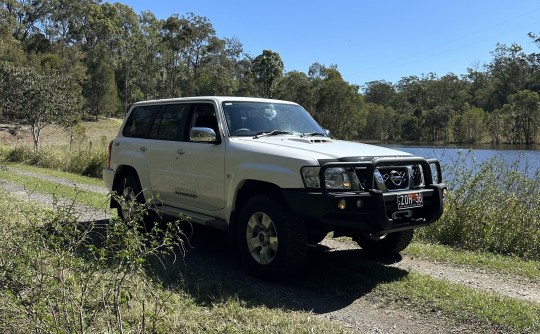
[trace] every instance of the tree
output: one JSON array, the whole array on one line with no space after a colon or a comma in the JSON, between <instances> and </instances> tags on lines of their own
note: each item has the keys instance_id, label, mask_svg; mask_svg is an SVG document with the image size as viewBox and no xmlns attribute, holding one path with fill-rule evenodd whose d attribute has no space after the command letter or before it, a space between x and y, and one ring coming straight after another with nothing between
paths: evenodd
<instances>
[{"instance_id":1,"label":"tree","mask_svg":"<svg viewBox=\"0 0 540 334\"><path fill-rule=\"evenodd\" d=\"M538 132L540 125L540 101L539 94L528 90L524 90L510 96L509 101L514 112L514 123L519 135L520 142L527 145L535 143L535 138Z\"/></svg>"},{"instance_id":2,"label":"tree","mask_svg":"<svg viewBox=\"0 0 540 334\"><path fill-rule=\"evenodd\" d=\"M322 72L323 79L317 79L314 84L314 96L317 96L314 117L324 128L329 129L334 136L338 138L347 140L357 136L365 123L365 113L364 98L358 93L359 87L345 82L337 69L333 68L325 68Z\"/></svg>"},{"instance_id":3,"label":"tree","mask_svg":"<svg viewBox=\"0 0 540 334\"><path fill-rule=\"evenodd\" d=\"M475 144L482 141L483 137L486 132L486 127L488 115L482 108L468 108L463 114L455 116L453 120L453 132L454 140L461 143Z\"/></svg>"},{"instance_id":4,"label":"tree","mask_svg":"<svg viewBox=\"0 0 540 334\"><path fill-rule=\"evenodd\" d=\"M390 83L383 80L379 81L373 81L366 83L366 87L364 89L364 96L367 102L373 103L384 106L390 106L396 95L396 92L393 85Z\"/></svg>"},{"instance_id":5,"label":"tree","mask_svg":"<svg viewBox=\"0 0 540 334\"><path fill-rule=\"evenodd\" d=\"M61 121L65 115L75 111L78 104L77 97L69 89L68 78L64 77L57 73L49 75L44 75L37 73L34 69L21 67L17 68L5 64L0 66L0 98L3 105L13 111L15 117L30 126L35 152L39 151L39 143L41 132L45 126Z\"/></svg>"},{"instance_id":6,"label":"tree","mask_svg":"<svg viewBox=\"0 0 540 334\"><path fill-rule=\"evenodd\" d=\"M263 97L271 98L273 94L274 85L283 75L284 64L279 54L270 50L263 50L262 54L256 57L253 61L253 72L255 76L255 81L259 87L260 93Z\"/></svg>"},{"instance_id":7,"label":"tree","mask_svg":"<svg viewBox=\"0 0 540 334\"><path fill-rule=\"evenodd\" d=\"M362 139L381 140L387 140L391 138L392 134L395 130L395 111L390 107L386 107L382 105L373 103L367 103L366 107L367 113L366 120L366 124L362 133Z\"/></svg>"},{"instance_id":8,"label":"tree","mask_svg":"<svg viewBox=\"0 0 540 334\"><path fill-rule=\"evenodd\" d=\"M507 103L509 96L525 89L529 78L529 64L526 56L520 45L514 44L508 46L501 44L497 44L496 50L492 53L494 58L488 66L494 84L492 109L501 108L501 106Z\"/></svg>"},{"instance_id":9,"label":"tree","mask_svg":"<svg viewBox=\"0 0 540 334\"><path fill-rule=\"evenodd\" d=\"M301 105L309 111L313 111L313 99L314 101L313 91L309 79L305 73L296 71L292 71L285 74L276 84L275 95L276 98L295 102Z\"/></svg>"}]
</instances>

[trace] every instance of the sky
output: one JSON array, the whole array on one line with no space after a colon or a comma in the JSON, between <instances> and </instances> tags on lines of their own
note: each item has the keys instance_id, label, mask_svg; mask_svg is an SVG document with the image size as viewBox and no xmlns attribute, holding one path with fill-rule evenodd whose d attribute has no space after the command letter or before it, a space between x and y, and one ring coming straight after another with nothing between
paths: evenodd
<instances>
[{"instance_id":1,"label":"sky","mask_svg":"<svg viewBox=\"0 0 540 334\"><path fill-rule=\"evenodd\" d=\"M278 0L268 1L246 0L119 0L139 13L146 10L152 12L157 18L164 19L174 14L185 15L190 12L208 18L220 38L237 38L243 45L244 51L254 57L269 49L280 54L286 71L299 71L307 73L311 64L318 62L325 66L336 65L345 80L362 87L369 81L382 80L394 83L407 76L434 73L440 77L449 73L464 74L468 68L479 68L493 60L492 54L498 43L509 45L517 42L527 53L540 52L539 48L527 35L530 31L540 35L540 0L456 0L450 1L428 0L411 0L407 1L391 0L336 0L332 1L312 0Z\"/></svg>"}]
</instances>

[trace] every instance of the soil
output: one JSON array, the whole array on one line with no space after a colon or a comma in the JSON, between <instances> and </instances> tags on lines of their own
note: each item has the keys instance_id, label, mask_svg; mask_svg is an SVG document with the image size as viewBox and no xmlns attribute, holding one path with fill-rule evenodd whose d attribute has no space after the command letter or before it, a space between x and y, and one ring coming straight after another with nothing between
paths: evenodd
<instances>
[{"instance_id":1,"label":"soil","mask_svg":"<svg viewBox=\"0 0 540 334\"><path fill-rule=\"evenodd\" d=\"M171 277L160 277L162 281L181 285L201 304L210 303L216 298L233 298L242 300L248 305L263 305L270 308L278 307L285 310L310 312L318 317L340 322L354 332L365 333L505 333L504 329L481 325L472 321L460 322L430 309L420 313L408 308L400 307L379 297L374 289L380 282L364 270L369 257L355 244L327 238L317 246L309 247L307 263L301 278L282 283L267 282L253 277L245 272L235 249L229 245L227 233L187 224L181 227L190 237L184 260L177 264L175 270L169 270ZM405 256L375 264L378 270L384 270L395 280L412 271L430 275L437 279L458 283L469 287L528 301L540 303L540 282L472 268L454 266ZM33 201L49 207L53 204L53 196L33 192L11 183L0 180L0 188L23 199ZM91 209L77 204L81 220L93 220L107 222L111 211ZM42 175L33 176L106 194L106 188L96 188ZM10 168L11 172L33 174ZM60 200L61 204L71 204L66 200Z\"/></svg>"}]
</instances>

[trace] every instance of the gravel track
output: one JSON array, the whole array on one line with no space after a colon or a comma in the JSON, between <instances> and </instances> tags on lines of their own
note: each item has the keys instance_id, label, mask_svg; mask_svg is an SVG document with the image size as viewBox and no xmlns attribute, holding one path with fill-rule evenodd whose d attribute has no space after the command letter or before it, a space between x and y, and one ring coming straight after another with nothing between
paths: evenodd
<instances>
[{"instance_id":1,"label":"gravel track","mask_svg":"<svg viewBox=\"0 0 540 334\"><path fill-rule=\"evenodd\" d=\"M413 271L431 276L435 278L461 284L462 285L509 297L532 302L540 303L540 281L498 273L481 269L467 267L457 266L420 259L407 256L403 256L400 262L388 265L392 267L408 271ZM353 244L331 239L324 239L323 244L335 251L347 249L353 249L360 248Z\"/></svg>"},{"instance_id":2,"label":"gravel track","mask_svg":"<svg viewBox=\"0 0 540 334\"><path fill-rule=\"evenodd\" d=\"M196 225L182 267L182 274L188 283L188 290L193 290L194 298L200 298L199 289L206 291L218 291L218 296L223 297L224 290L234 294L233 298L240 298L251 304L261 304L271 307L310 312L317 316L341 322L355 332L364 333L504 333L496 328L483 328L473 323L459 323L434 312L430 314L420 314L408 309L398 309L391 305L381 304L371 291L375 287L369 283L352 281L347 277L358 277L360 269L356 266L363 253L355 244L327 238L320 245L310 248L303 280L279 284L264 282L247 274L239 262L236 252L229 247L226 234ZM460 267L404 256L400 262L382 265L394 269L398 276L413 271L429 275L435 278L461 284L465 286L540 304L540 282L471 268ZM53 195L41 194L0 179L0 188L7 192L49 208L53 208ZM78 184L63 179L9 168L12 172L104 194L108 193L105 188ZM110 218L110 210L89 208L75 203L81 220L104 220ZM60 199L60 204L71 205L70 200Z\"/></svg>"}]
</instances>

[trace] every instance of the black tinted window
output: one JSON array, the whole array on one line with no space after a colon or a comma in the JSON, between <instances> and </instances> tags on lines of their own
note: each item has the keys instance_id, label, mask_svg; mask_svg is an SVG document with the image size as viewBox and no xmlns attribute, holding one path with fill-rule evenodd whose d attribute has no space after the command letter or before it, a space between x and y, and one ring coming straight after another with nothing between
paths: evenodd
<instances>
[{"instance_id":1,"label":"black tinted window","mask_svg":"<svg viewBox=\"0 0 540 334\"><path fill-rule=\"evenodd\" d=\"M129 137L144 138L150 127L154 119L159 108L159 106L142 106L136 108L132 110L128 119L122 132L123 136Z\"/></svg>"},{"instance_id":2,"label":"black tinted window","mask_svg":"<svg viewBox=\"0 0 540 334\"><path fill-rule=\"evenodd\" d=\"M188 108L188 104L176 104L172 105L165 105L155 119L148 138L163 140L174 141L180 141L182 134L182 125L185 114Z\"/></svg>"}]
</instances>

